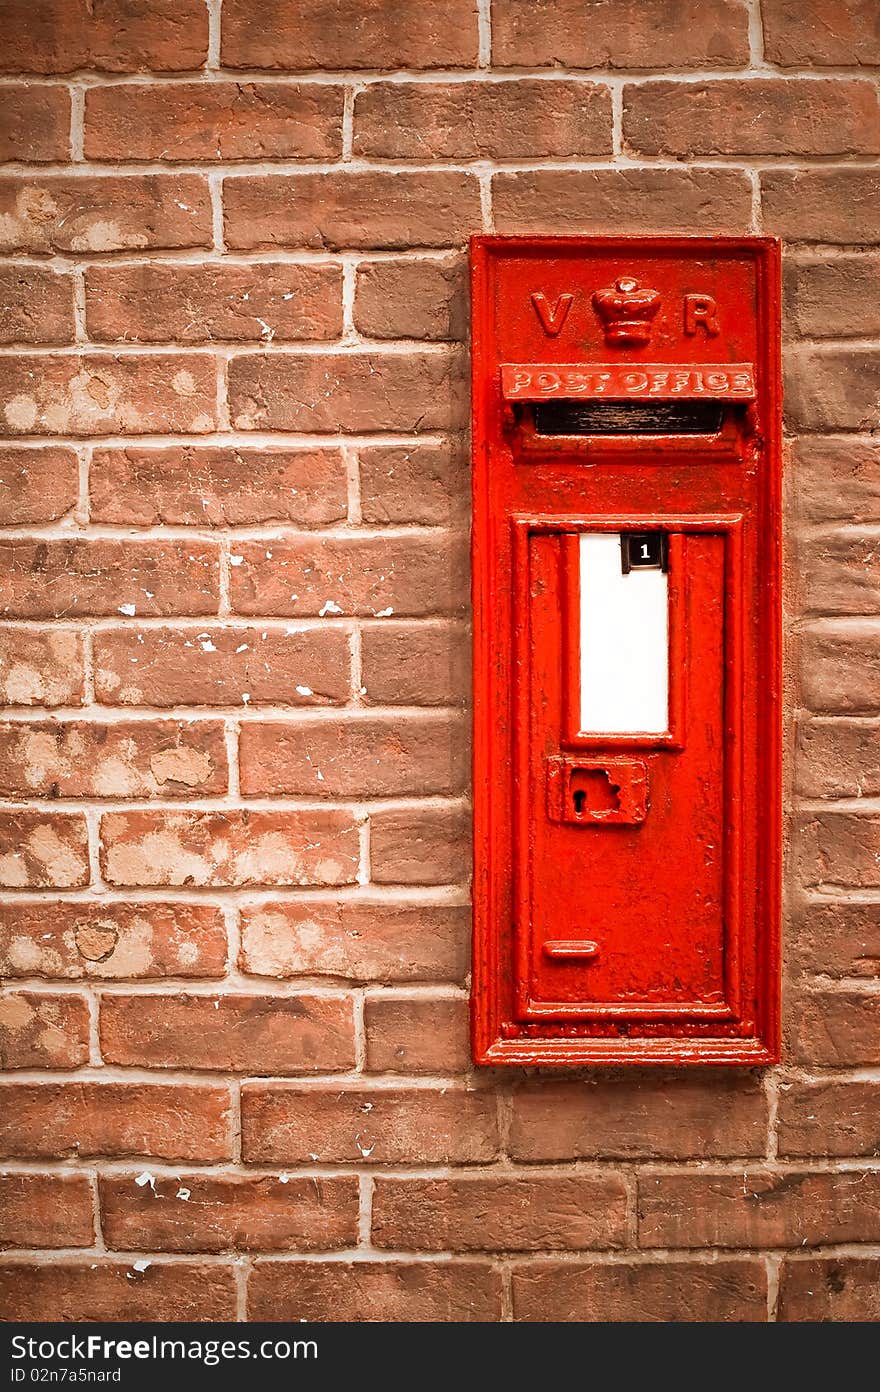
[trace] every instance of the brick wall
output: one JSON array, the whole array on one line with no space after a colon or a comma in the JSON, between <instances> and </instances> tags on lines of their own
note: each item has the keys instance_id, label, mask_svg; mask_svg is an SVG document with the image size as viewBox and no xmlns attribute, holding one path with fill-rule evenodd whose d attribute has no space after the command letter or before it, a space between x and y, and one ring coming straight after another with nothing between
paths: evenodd
<instances>
[{"instance_id":1,"label":"brick wall","mask_svg":"<svg viewBox=\"0 0 880 1392\"><path fill-rule=\"evenodd\" d=\"M221 0L2 0L2 441L0 827L2 1002L2 1300L8 1318L841 1319L880 1317L880 991L880 568L880 412L878 14L875 0ZM790 837L785 1060L773 1070L527 1076L469 1071L466 1033L468 908L466 301L462 245L475 231L773 233L786 239Z\"/></svg>"}]
</instances>

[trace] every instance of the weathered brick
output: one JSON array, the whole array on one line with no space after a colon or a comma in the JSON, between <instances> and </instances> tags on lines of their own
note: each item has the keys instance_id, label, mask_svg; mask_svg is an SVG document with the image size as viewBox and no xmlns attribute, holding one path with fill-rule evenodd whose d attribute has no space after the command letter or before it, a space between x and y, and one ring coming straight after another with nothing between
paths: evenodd
<instances>
[{"instance_id":1,"label":"weathered brick","mask_svg":"<svg viewBox=\"0 0 880 1392\"><path fill-rule=\"evenodd\" d=\"M0 266L0 293L4 307L3 321L0 325L0 341L5 343L24 342L38 344L72 343L74 336L74 314L73 283L71 277L40 267L15 263Z\"/></svg>"},{"instance_id":2,"label":"weathered brick","mask_svg":"<svg viewBox=\"0 0 880 1392\"><path fill-rule=\"evenodd\" d=\"M761 0L765 55L768 60L784 67L880 64L880 17L872 0Z\"/></svg>"},{"instance_id":3,"label":"weathered brick","mask_svg":"<svg viewBox=\"0 0 880 1392\"><path fill-rule=\"evenodd\" d=\"M470 872L470 817L462 807L429 807L415 809L378 811L370 816L370 849L371 879L377 884L444 884L465 882Z\"/></svg>"},{"instance_id":4,"label":"weathered brick","mask_svg":"<svg viewBox=\"0 0 880 1392\"><path fill-rule=\"evenodd\" d=\"M811 709L818 712L868 713L880 709L880 670L876 658L880 645L880 625L874 620L821 621L804 630L800 639L800 677L804 702Z\"/></svg>"},{"instance_id":5,"label":"weathered brick","mask_svg":"<svg viewBox=\"0 0 880 1392\"><path fill-rule=\"evenodd\" d=\"M227 1087L177 1082L173 1084L74 1081L62 1083L0 1083L0 1154L7 1158L40 1158L63 1159L71 1157L146 1158L173 1161L208 1162L232 1158L230 1093Z\"/></svg>"},{"instance_id":6,"label":"weathered brick","mask_svg":"<svg viewBox=\"0 0 880 1392\"><path fill-rule=\"evenodd\" d=\"M158 1177L149 1185L138 1186L133 1175L101 1176L99 1186L103 1232L109 1249L174 1252L268 1251L311 1251L353 1246L357 1243L359 1196L356 1176L311 1178L185 1173L172 1178Z\"/></svg>"},{"instance_id":7,"label":"weathered brick","mask_svg":"<svg viewBox=\"0 0 880 1392\"><path fill-rule=\"evenodd\" d=\"M880 795L880 724L874 719L846 720L828 717L800 721L798 728L796 761L798 790L808 797L848 798Z\"/></svg>"},{"instance_id":8,"label":"weathered brick","mask_svg":"<svg viewBox=\"0 0 880 1392\"><path fill-rule=\"evenodd\" d=\"M880 243L880 177L873 168L855 168L839 169L822 167L805 170L774 169L762 171L760 177L764 226L767 232L792 241L867 244Z\"/></svg>"},{"instance_id":9,"label":"weathered brick","mask_svg":"<svg viewBox=\"0 0 880 1392\"><path fill-rule=\"evenodd\" d=\"M178 614L191 615L216 613L218 604L218 555L216 546L202 541L120 541L103 538L84 540L14 541L0 542L0 571L7 600L0 611L7 618L35 618L117 615L148 617Z\"/></svg>"},{"instance_id":10,"label":"weathered brick","mask_svg":"<svg viewBox=\"0 0 880 1392\"><path fill-rule=\"evenodd\" d=\"M75 452L71 449L50 445L45 446L9 446L0 448L0 524L14 526L31 523L42 524L62 518L76 506L79 494L79 463Z\"/></svg>"},{"instance_id":11,"label":"weathered brick","mask_svg":"<svg viewBox=\"0 0 880 1392\"><path fill-rule=\"evenodd\" d=\"M789 1027L786 1031L790 1053L800 1062L830 1067L876 1066L880 1061L880 992L871 990L843 990L804 992L796 1002L790 1002Z\"/></svg>"},{"instance_id":12,"label":"weathered brick","mask_svg":"<svg viewBox=\"0 0 880 1392\"><path fill-rule=\"evenodd\" d=\"M243 354L231 360L228 368L230 412L236 430L291 430L303 432L443 430L463 425L467 392L463 361L458 353L439 349L428 353L414 348L410 353L392 353L379 350L301 355L289 352Z\"/></svg>"},{"instance_id":13,"label":"weathered brick","mask_svg":"<svg viewBox=\"0 0 880 1392\"><path fill-rule=\"evenodd\" d=\"M378 1179L375 1184L372 1209L372 1241L377 1246L412 1250L449 1251L516 1250L520 1251L613 1248L626 1245L627 1188L620 1176L584 1177L459 1177L452 1179Z\"/></svg>"},{"instance_id":14,"label":"weathered brick","mask_svg":"<svg viewBox=\"0 0 880 1392\"><path fill-rule=\"evenodd\" d=\"M784 271L784 289L788 321L794 331L809 337L838 337L850 335L861 337L880 334L880 256L874 251L841 255L832 259L824 256L814 259L787 260Z\"/></svg>"},{"instance_id":15,"label":"weathered brick","mask_svg":"<svg viewBox=\"0 0 880 1392\"><path fill-rule=\"evenodd\" d=\"M477 10L474 0L437 0L427 8L411 0L380 0L365 7L362 0L268 0L257 16L247 0L226 0L223 16L221 56L224 66L246 68L289 68L294 70L360 68L420 68L473 66L478 54Z\"/></svg>"},{"instance_id":16,"label":"weathered brick","mask_svg":"<svg viewBox=\"0 0 880 1392\"><path fill-rule=\"evenodd\" d=\"M415 716L376 717L353 712L341 720L304 718L296 723L247 723L240 735L241 788L244 795L295 794L313 797L385 797L457 793L463 790L468 768L465 726L460 718L426 712Z\"/></svg>"},{"instance_id":17,"label":"weathered brick","mask_svg":"<svg viewBox=\"0 0 880 1392\"><path fill-rule=\"evenodd\" d=\"M0 811L0 886L8 888L81 887L89 882L88 838L85 818L81 816L20 810L14 811Z\"/></svg>"},{"instance_id":18,"label":"weathered brick","mask_svg":"<svg viewBox=\"0 0 880 1392\"><path fill-rule=\"evenodd\" d=\"M636 68L734 67L748 63L748 12L743 0L646 0L599 0L586 12L581 0L495 0L492 12L492 57L496 66L542 66Z\"/></svg>"},{"instance_id":19,"label":"weathered brick","mask_svg":"<svg viewBox=\"0 0 880 1392\"><path fill-rule=\"evenodd\" d=\"M55 1322L229 1321L236 1320L237 1296L233 1267L218 1264L151 1261L141 1270L135 1270L131 1262L94 1261L87 1258L79 1262L54 1260L46 1265L23 1261L0 1263L0 1304L10 1321L41 1321L49 1310Z\"/></svg>"},{"instance_id":20,"label":"weathered brick","mask_svg":"<svg viewBox=\"0 0 880 1392\"><path fill-rule=\"evenodd\" d=\"M178 265L143 263L135 265L97 265L86 269L86 320L90 336L97 340L156 342L252 341L332 339L340 335L342 324L342 270L334 265L278 263Z\"/></svg>"},{"instance_id":21,"label":"weathered brick","mask_svg":"<svg viewBox=\"0 0 880 1392\"><path fill-rule=\"evenodd\" d=\"M467 968L470 915L466 907L387 904L296 902L284 901L243 907L241 970L259 976L284 977L329 975L358 980L463 980Z\"/></svg>"},{"instance_id":22,"label":"weathered brick","mask_svg":"<svg viewBox=\"0 0 880 1392\"><path fill-rule=\"evenodd\" d=\"M4 85L2 109L0 113L0 161L50 162L67 160L70 153L70 94L66 87L29 83L20 85Z\"/></svg>"},{"instance_id":23,"label":"weathered brick","mask_svg":"<svg viewBox=\"0 0 880 1392\"><path fill-rule=\"evenodd\" d=\"M94 639L96 697L101 703L127 705L172 706L192 704L257 706L263 703L286 706L316 706L346 702L350 694L350 655L348 634L341 628L303 628L287 632L276 627L226 627L207 630L189 626L172 628L123 629L96 633Z\"/></svg>"},{"instance_id":24,"label":"weathered brick","mask_svg":"<svg viewBox=\"0 0 880 1392\"><path fill-rule=\"evenodd\" d=\"M43 630L19 627L0 631L0 703L12 706L41 706L50 707L81 704L83 700L84 665L81 635L72 631L61 629Z\"/></svg>"},{"instance_id":25,"label":"weathered brick","mask_svg":"<svg viewBox=\"0 0 880 1392\"><path fill-rule=\"evenodd\" d=\"M85 721L54 721L0 723L0 795L35 797L185 797L226 792L228 778L224 728L221 722L138 722L103 725Z\"/></svg>"},{"instance_id":26,"label":"weathered brick","mask_svg":"<svg viewBox=\"0 0 880 1392\"><path fill-rule=\"evenodd\" d=\"M11 72L65 73L84 68L113 72L143 71L181 71L200 67L207 57L208 27L207 10L202 0L113 0L112 4L95 5L93 0L4 0L5 36L0 71Z\"/></svg>"},{"instance_id":27,"label":"weathered brick","mask_svg":"<svg viewBox=\"0 0 880 1392\"><path fill-rule=\"evenodd\" d=\"M387 538L364 536L286 538L280 541L238 542L233 551L230 590L232 610L238 614L301 617L344 615L381 617L452 613L463 609L467 599L467 576L463 539L437 531L416 536Z\"/></svg>"},{"instance_id":28,"label":"weathered brick","mask_svg":"<svg viewBox=\"0 0 880 1392\"><path fill-rule=\"evenodd\" d=\"M278 246L310 247L317 250L406 248L456 246L481 227L480 190L474 174L450 170L402 172L362 171L322 173L307 172L294 174L225 179L223 187L226 243L232 249L271 249Z\"/></svg>"},{"instance_id":29,"label":"weathered brick","mask_svg":"<svg viewBox=\"0 0 880 1392\"><path fill-rule=\"evenodd\" d=\"M249 1163L302 1163L449 1164L489 1161L497 1157L498 1137L494 1094L462 1087L426 1088L323 1089L286 1084L245 1084L242 1090L242 1138L244 1159Z\"/></svg>"},{"instance_id":30,"label":"weathered brick","mask_svg":"<svg viewBox=\"0 0 880 1392\"><path fill-rule=\"evenodd\" d=\"M626 1158L697 1158L763 1154L766 1146L767 1107L758 1079L720 1074L710 1079L651 1075L649 1084L635 1076L619 1079L591 1078L584 1081L527 1083L514 1093L509 1148L511 1155L520 1161L581 1159L602 1156Z\"/></svg>"},{"instance_id":31,"label":"weathered brick","mask_svg":"<svg viewBox=\"0 0 880 1392\"><path fill-rule=\"evenodd\" d=\"M809 430L873 430L880 426L880 348L854 349L845 346L823 345L796 348L787 354L785 380L786 400L786 418L793 426Z\"/></svg>"},{"instance_id":32,"label":"weathered brick","mask_svg":"<svg viewBox=\"0 0 880 1392\"><path fill-rule=\"evenodd\" d=\"M798 970L834 976L880 976L880 904L848 900L827 902L803 897L796 904L786 935L786 947L791 964Z\"/></svg>"},{"instance_id":33,"label":"weathered brick","mask_svg":"<svg viewBox=\"0 0 880 1392\"><path fill-rule=\"evenodd\" d=\"M880 887L880 819L874 815L825 811L803 818L795 834L798 869L802 885L845 885L860 888Z\"/></svg>"},{"instance_id":34,"label":"weathered brick","mask_svg":"<svg viewBox=\"0 0 880 1392\"><path fill-rule=\"evenodd\" d=\"M855 523L880 522L880 442L840 437L825 438L808 436L799 438L793 443L790 473L794 504L806 521L817 522L840 520Z\"/></svg>"},{"instance_id":35,"label":"weathered brick","mask_svg":"<svg viewBox=\"0 0 880 1392\"><path fill-rule=\"evenodd\" d=\"M192 174L84 175L46 175L0 177L0 251L31 253L99 253L131 249L208 248L212 243L211 205L206 179Z\"/></svg>"},{"instance_id":36,"label":"weathered brick","mask_svg":"<svg viewBox=\"0 0 880 1392\"><path fill-rule=\"evenodd\" d=\"M180 431L198 434L213 430L216 424L216 373L213 361L207 354L173 355L159 353L130 355L72 353L47 357L25 354L3 358L0 376L0 401L8 435L62 435L143 434Z\"/></svg>"},{"instance_id":37,"label":"weathered brick","mask_svg":"<svg viewBox=\"0 0 880 1392\"><path fill-rule=\"evenodd\" d=\"M824 1322L877 1322L880 1318L880 1259L873 1257L836 1256L803 1260L786 1259L780 1268L777 1319L781 1321Z\"/></svg>"},{"instance_id":38,"label":"weathered brick","mask_svg":"<svg viewBox=\"0 0 880 1392\"><path fill-rule=\"evenodd\" d=\"M411 999L377 996L365 1000L366 1068L372 1072L443 1074L467 1072L471 1068L468 1029L468 1002L462 998L436 998L415 997Z\"/></svg>"},{"instance_id":39,"label":"weathered brick","mask_svg":"<svg viewBox=\"0 0 880 1392\"><path fill-rule=\"evenodd\" d=\"M830 1156L874 1156L880 1154L880 1109L877 1083L836 1081L817 1083L783 1082L780 1089L778 1117L778 1135L779 1153L788 1156L809 1156L821 1159Z\"/></svg>"},{"instance_id":40,"label":"weathered brick","mask_svg":"<svg viewBox=\"0 0 880 1392\"><path fill-rule=\"evenodd\" d=\"M173 161L299 158L320 160L340 157L344 89L327 85L202 82L187 84L122 84L87 89L85 105L85 155L93 160L154 160Z\"/></svg>"},{"instance_id":41,"label":"weathered brick","mask_svg":"<svg viewBox=\"0 0 880 1392\"><path fill-rule=\"evenodd\" d=\"M105 1062L140 1066L223 1070L236 1073L281 1075L346 1071L354 1066L354 1022L350 997L302 994L298 996L216 995L104 995L101 1002L100 1033L102 1054Z\"/></svg>"},{"instance_id":42,"label":"weathered brick","mask_svg":"<svg viewBox=\"0 0 880 1392\"><path fill-rule=\"evenodd\" d=\"M360 333L370 338L389 339L463 340L468 334L468 295L465 264L459 259L442 259L362 261L357 265L353 322Z\"/></svg>"},{"instance_id":43,"label":"weathered brick","mask_svg":"<svg viewBox=\"0 0 880 1392\"><path fill-rule=\"evenodd\" d=\"M869 81L772 78L691 83L685 88L675 81L626 85L623 96L623 136L632 153L686 157L709 155L775 155L842 156L877 153L880 148L880 111L876 87Z\"/></svg>"},{"instance_id":44,"label":"weathered brick","mask_svg":"<svg viewBox=\"0 0 880 1392\"><path fill-rule=\"evenodd\" d=\"M35 1248L89 1247L95 1238L91 1184L86 1176L56 1175L42 1175L34 1173L0 1174L0 1246Z\"/></svg>"},{"instance_id":45,"label":"weathered brick","mask_svg":"<svg viewBox=\"0 0 880 1392\"><path fill-rule=\"evenodd\" d=\"M499 82L411 83L374 83L355 94L353 151L358 155L390 159L533 159L537 157L561 158L607 154L612 152L611 94L606 86L580 81L519 79Z\"/></svg>"},{"instance_id":46,"label":"weathered brick","mask_svg":"<svg viewBox=\"0 0 880 1392\"><path fill-rule=\"evenodd\" d=\"M754 1259L706 1263L693 1261L665 1262L647 1261L607 1264L537 1260L516 1266L513 1275L513 1319L528 1322L763 1322L768 1318L765 1263Z\"/></svg>"},{"instance_id":47,"label":"weathered brick","mask_svg":"<svg viewBox=\"0 0 880 1392\"><path fill-rule=\"evenodd\" d=\"M210 905L186 903L121 904L114 902L76 903L67 902L21 901L0 905L0 975L11 977L43 976L48 978L109 980L175 977L222 977L226 968L227 940L222 910Z\"/></svg>"},{"instance_id":48,"label":"weathered brick","mask_svg":"<svg viewBox=\"0 0 880 1392\"><path fill-rule=\"evenodd\" d=\"M808 612L831 614L875 615L880 607L880 560L877 536L830 531L804 538L799 544L799 568L802 572L800 588L803 608Z\"/></svg>"},{"instance_id":49,"label":"weathered brick","mask_svg":"<svg viewBox=\"0 0 880 1392\"><path fill-rule=\"evenodd\" d=\"M84 997L71 994L55 994L21 991L0 995L0 1067L5 1069L36 1068L73 1069L87 1062L89 1057L89 1009Z\"/></svg>"},{"instance_id":50,"label":"weathered brick","mask_svg":"<svg viewBox=\"0 0 880 1392\"><path fill-rule=\"evenodd\" d=\"M470 654L466 630L444 623L407 623L389 622L364 629L362 635L362 669L365 701L380 705L444 705L461 704L467 697L470 685Z\"/></svg>"},{"instance_id":51,"label":"weathered brick","mask_svg":"<svg viewBox=\"0 0 880 1392\"><path fill-rule=\"evenodd\" d=\"M682 1248L703 1246L728 1248L789 1247L875 1240L880 1232L880 1172L815 1173L773 1173L751 1170L735 1174L682 1173L653 1176L639 1175L638 1183L639 1244L644 1247Z\"/></svg>"},{"instance_id":52,"label":"weathered brick","mask_svg":"<svg viewBox=\"0 0 880 1392\"><path fill-rule=\"evenodd\" d=\"M638 233L681 233L698 225L702 233L747 232L750 222L751 190L745 173L723 169L670 170L623 168L602 170L541 170L495 174L492 181L495 222L498 232L533 233L613 233L626 226L628 236Z\"/></svg>"},{"instance_id":53,"label":"weathered brick","mask_svg":"<svg viewBox=\"0 0 880 1392\"><path fill-rule=\"evenodd\" d=\"M499 1322L502 1317L501 1274L486 1261L431 1261L286 1262L267 1263L256 1263L248 1279L247 1307L249 1320L278 1322L302 1320L325 1322Z\"/></svg>"},{"instance_id":54,"label":"weathered brick","mask_svg":"<svg viewBox=\"0 0 880 1392\"><path fill-rule=\"evenodd\" d=\"M358 451L359 461L362 517L365 523L406 523L439 524L465 517L468 509L470 488L467 462L461 449L454 445L445 443L420 443L415 445L362 447Z\"/></svg>"},{"instance_id":55,"label":"weathered brick","mask_svg":"<svg viewBox=\"0 0 880 1392\"><path fill-rule=\"evenodd\" d=\"M105 814L101 820L101 864L106 880L115 885L190 885L207 886L347 884L355 881L358 862L358 833L354 815L343 810L269 811L230 808L223 811L139 811Z\"/></svg>"}]
</instances>

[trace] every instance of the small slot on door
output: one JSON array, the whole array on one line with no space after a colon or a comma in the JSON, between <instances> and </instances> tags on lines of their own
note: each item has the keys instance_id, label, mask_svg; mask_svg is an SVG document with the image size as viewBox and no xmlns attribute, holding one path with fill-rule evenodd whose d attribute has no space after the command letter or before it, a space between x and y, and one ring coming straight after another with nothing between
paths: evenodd
<instances>
[{"instance_id":1,"label":"small slot on door","mask_svg":"<svg viewBox=\"0 0 880 1392\"><path fill-rule=\"evenodd\" d=\"M561 399L534 404L535 431L539 435L670 435L717 434L722 428L723 405L715 401L625 401L611 400L586 402Z\"/></svg>"}]
</instances>

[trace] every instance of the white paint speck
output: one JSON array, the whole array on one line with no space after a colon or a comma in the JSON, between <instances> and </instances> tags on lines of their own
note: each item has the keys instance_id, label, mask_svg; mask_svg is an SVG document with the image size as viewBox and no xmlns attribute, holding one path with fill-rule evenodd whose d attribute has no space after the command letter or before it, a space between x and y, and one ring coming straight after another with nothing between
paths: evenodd
<instances>
[{"instance_id":1,"label":"white paint speck","mask_svg":"<svg viewBox=\"0 0 880 1392\"><path fill-rule=\"evenodd\" d=\"M176 1197L184 1201L189 1200L191 1193L190 1189L181 1186L177 1192Z\"/></svg>"},{"instance_id":2,"label":"white paint speck","mask_svg":"<svg viewBox=\"0 0 880 1392\"><path fill-rule=\"evenodd\" d=\"M319 612L319 618L329 614L341 615L343 612L342 608L332 600L328 599Z\"/></svg>"},{"instance_id":3,"label":"white paint speck","mask_svg":"<svg viewBox=\"0 0 880 1392\"><path fill-rule=\"evenodd\" d=\"M229 562L231 566L236 567L241 565L244 561L244 557L240 555L230 555Z\"/></svg>"},{"instance_id":4,"label":"white paint speck","mask_svg":"<svg viewBox=\"0 0 880 1392\"><path fill-rule=\"evenodd\" d=\"M139 1259L133 1263L133 1270L136 1272L141 1273L147 1270L151 1266L151 1261L147 1259Z\"/></svg>"},{"instance_id":5,"label":"white paint speck","mask_svg":"<svg viewBox=\"0 0 880 1392\"><path fill-rule=\"evenodd\" d=\"M375 612L375 617L389 617L394 613L394 609L391 606L383 610Z\"/></svg>"},{"instance_id":6,"label":"white paint speck","mask_svg":"<svg viewBox=\"0 0 880 1392\"><path fill-rule=\"evenodd\" d=\"M129 603L119 606L118 612L126 616L133 617L136 613L136 605Z\"/></svg>"},{"instance_id":7,"label":"white paint speck","mask_svg":"<svg viewBox=\"0 0 880 1392\"><path fill-rule=\"evenodd\" d=\"M135 1178L135 1183L139 1188L148 1185L155 1191L155 1178L153 1174L145 1170Z\"/></svg>"},{"instance_id":8,"label":"white paint speck","mask_svg":"<svg viewBox=\"0 0 880 1392\"><path fill-rule=\"evenodd\" d=\"M311 696L314 694L311 688L304 686L298 685L296 688L297 693L303 696Z\"/></svg>"}]
</instances>

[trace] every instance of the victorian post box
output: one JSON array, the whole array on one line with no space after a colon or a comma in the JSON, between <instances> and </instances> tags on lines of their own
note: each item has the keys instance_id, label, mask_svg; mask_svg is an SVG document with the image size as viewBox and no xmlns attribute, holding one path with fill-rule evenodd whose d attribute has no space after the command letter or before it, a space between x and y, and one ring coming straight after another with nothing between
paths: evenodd
<instances>
[{"instance_id":1,"label":"victorian post box","mask_svg":"<svg viewBox=\"0 0 880 1392\"><path fill-rule=\"evenodd\" d=\"M473 240L473 512L475 885L473 993L473 1057L482 1064L765 1064L777 1058L781 803L780 780L780 515L779 252L772 239L486 238Z\"/></svg>"}]
</instances>

